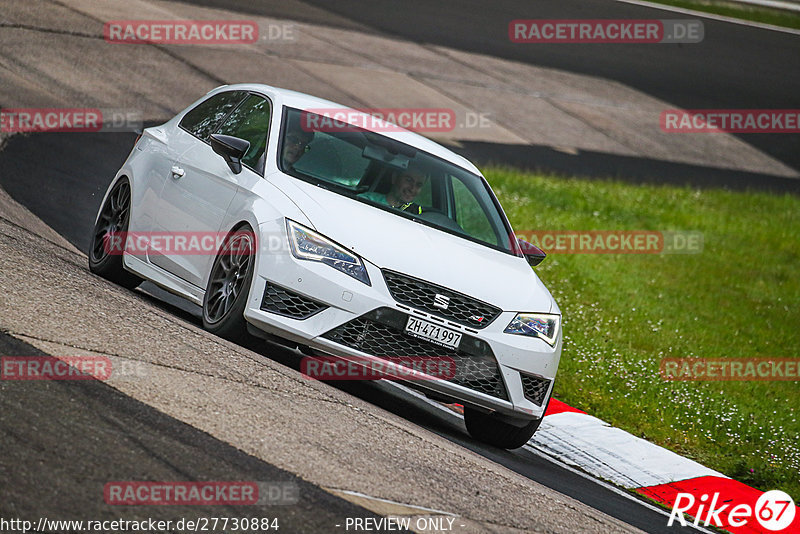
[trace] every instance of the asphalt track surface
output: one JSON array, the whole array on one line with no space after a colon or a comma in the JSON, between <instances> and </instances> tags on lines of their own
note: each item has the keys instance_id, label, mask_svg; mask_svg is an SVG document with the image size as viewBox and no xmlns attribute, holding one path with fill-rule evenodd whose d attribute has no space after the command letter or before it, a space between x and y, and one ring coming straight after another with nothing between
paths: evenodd
<instances>
[{"instance_id":1,"label":"asphalt track surface","mask_svg":"<svg viewBox=\"0 0 800 534\"><path fill-rule=\"evenodd\" d=\"M402 3L339 1L333 10L321 2L250 3L244 0L198 0L191 2L251 13L368 31L612 79L686 109L719 108L800 109L800 37L704 19L706 37L702 45L532 45L514 45L507 38L507 23L514 18L689 18L617 2L590 2L541 0L528 4L517 1L428 2L411 0ZM100 383L53 383L33 391L24 384L4 384L2 398L3 433L0 440L4 453L0 466L12 492L8 495L21 516L33 515L32 503L59 502L59 511L80 510L88 514L98 499L76 492L55 498L65 473L52 469L54 461L75 465L71 478L87 468L96 480L135 479L130 466L137 465L146 473L164 473L164 478L216 475L220 479L290 480L292 476L160 413ZM0 186L76 246L86 252L93 219L106 186L132 147L132 134L39 134L12 138L0 154ZM462 426L446 419L428 405L379 384L339 384L339 388L390 411L554 489L651 533L689 531L667 527L665 517L521 449L512 452L486 447L468 438ZM795 181L750 173L740 173L601 154L584 154L577 160L543 147L523 147L476 143L464 145L466 153L481 161L495 160L530 168L530 160L546 169L590 176L622 175L649 181L798 191ZM323 531L314 521L369 513L312 487L303 489L311 510L296 509L296 530ZM738 136L791 167L800 168L798 136L762 134ZM82 433L63 434L63 421L83 418L84 424L98 429L91 450L96 457L87 460L79 453L56 459L51 452L57 443L81 444ZM196 320L198 309L150 288L151 293L165 299L160 305L179 316ZM1 354L40 354L34 349L0 334ZM297 360L291 352L269 345L259 350L271 358L296 368ZM29 463L31 454L51 469L23 472L17 466ZM100 419L92 408L100 403L114 411ZM40 420L31 421L31 405L45 406ZM126 449L120 449L120 436L126 436ZM193 506L191 514L205 515ZM67 400L79 399L76 407Z\"/></svg>"},{"instance_id":2,"label":"asphalt track surface","mask_svg":"<svg viewBox=\"0 0 800 534\"><path fill-rule=\"evenodd\" d=\"M272 16L393 36L419 43L428 43L618 81L683 109L800 109L800 35L702 18L706 35L700 44L515 44L508 39L508 23L515 19L689 19L693 16L608 0L540 0L525 2L518 0L443 0L439 1L337 0L334 4L323 0L288 0L280 2L251 2L247 0L190 0L192 4L224 8L260 16ZM765 187L769 189L798 191L796 181L748 173L725 172L688 165L662 165L659 161L588 153L584 158L570 158L544 147L514 147L505 145L477 144L467 148L480 160L489 159L533 167L571 174L586 172L589 176L617 176L645 180L735 187ZM800 134L734 134L739 138L795 169L800 169Z\"/></svg>"},{"instance_id":3,"label":"asphalt track surface","mask_svg":"<svg viewBox=\"0 0 800 534\"><path fill-rule=\"evenodd\" d=\"M0 185L13 197L83 252L87 251L94 218L108 184L131 149L135 136L129 133L81 133L77 134L43 133L11 138L0 154ZM486 446L471 439L460 422L455 422L425 402L379 383L346 382L334 384L344 391L391 412L540 483L647 532L656 533L693 532L692 528L666 527L667 517L581 476L547 461L524 449L508 451ZM115 398L121 411L117 421L123 421L128 414L147 410L144 405L102 384L91 386L83 384L76 386L51 385L53 397L42 399L24 397L34 393L17 385L18 404L60 405L58 397L65 387L87 388L81 395L103 395ZM199 308L146 283L142 287L161 308L182 318L200 324ZM299 359L294 352L253 339L246 347L299 371ZM218 466L203 472L188 455L170 458L169 464L180 473L202 473L206 479ZM198 453L212 465L218 459L213 455L225 445L206 437L198 446ZM46 433L60 431L60 422L74 416L63 412L60 416L41 421L38 427ZM43 469L37 483L47 486L59 486L60 469ZM141 446L129 453L134 456L150 449L148 439L160 443L163 437L155 433L145 433L137 438ZM249 458L242 458L242 466L253 465L262 470L277 469ZM60 459L45 452L37 452L42 462L60 465ZM18 459L4 466L5 459L0 459L0 468L14 472L13 466L27 464ZM101 443L92 453L101 456L111 444ZM117 480L137 479L124 471L123 465ZM14 419L8 419L1 426L10 432L14 427ZM169 435L170 425L181 425L176 421L164 422L164 435ZM25 500L41 503L40 494L33 492ZM114 480L113 473L99 475L96 480ZM24 355L13 351L0 345L0 353ZM76 501L76 508L87 512L93 510ZM63 436L60 441L68 442L76 436ZM48 445L42 444L38 451L48 451ZM220 479L231 480L237 479L230 474ZM338 508L331 507L330 514L338 513Z\"/></svg>"},{"instance_id":4,"label":"asphalt track surface","mask_svg":"<svg viewBox=\"0 0 800 534\"><path fill-rule=\"evenodd\" d=\"M171 520L219 517L240 518L278 518L279 532L325 532L333 530L348 517L378 517L373 513L329 493L281 469L262 461L133 399L96 380L44 381L18 381L2 380L0 384L0 470L3 482L3 519L22 518L35 522L41 517L63 520ZM295 504L264 506L117 506L106 504L102 498L105 482L129 480L194 480L259 481L279 485L289 484L296 488L298 498ZM0 354L19 356L46 356L40 350L0 332Z\"/></svg>"}]
</instances>

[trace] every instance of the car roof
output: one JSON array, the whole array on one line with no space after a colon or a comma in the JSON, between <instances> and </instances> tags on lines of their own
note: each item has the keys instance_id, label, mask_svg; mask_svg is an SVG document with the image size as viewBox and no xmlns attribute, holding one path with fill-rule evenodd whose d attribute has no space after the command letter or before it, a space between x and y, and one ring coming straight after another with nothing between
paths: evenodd
<instances>
[{"instance_id":1,"label":"car roof","mask_svg":"<svg viewBox=\"0 0 800 534\"><path fill-rule=\"evenodd\" d=\"M295 91L271 86L265 84L247 83L224 85L209 91L208 95L226 90L245 90L275 94L279 96L283 105L289 107L303 110L340 109L362 114L359 110L321 98ZM482 177L482 175L475 165L470 161L439 144L419 134L399 127L392 124L388 129L377 131L382 135L413 146L440 158L448 161ZM370 118L369 122L364 120L363 124L381 124L380 119Z\"/></svg>"}]
</instances>

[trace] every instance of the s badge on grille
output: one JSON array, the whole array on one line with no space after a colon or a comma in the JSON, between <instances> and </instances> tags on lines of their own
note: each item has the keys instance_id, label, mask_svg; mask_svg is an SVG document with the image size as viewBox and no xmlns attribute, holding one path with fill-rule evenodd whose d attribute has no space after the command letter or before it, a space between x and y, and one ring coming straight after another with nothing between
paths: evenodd
<instances>
[{"instance_id":1,"label":"s badge on grille","mask_svg":"<svg viewBox=\"0 0 800 534\"><path fill-rule=\"evenodd\" d=\"M434 304L433 302L434 307L442 309L447 309L450 302L450 298L442 294L435 294L434 299Z\"/></svg>"}]
</instances>

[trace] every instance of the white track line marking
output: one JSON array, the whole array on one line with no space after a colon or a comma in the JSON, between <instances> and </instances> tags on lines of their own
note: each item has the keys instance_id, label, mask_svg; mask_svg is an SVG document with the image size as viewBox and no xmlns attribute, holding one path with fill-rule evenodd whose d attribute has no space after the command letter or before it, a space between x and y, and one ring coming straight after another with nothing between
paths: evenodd
<instances>
[{"instance_id":1,"label":"white track line marking","mask_svg":"<svg viewBox=\"0 0 800 534\"><path fill-rule=\"evenodd\" d=\"M530 442L540 449L568 464L577 466L601 479L608 480L617 485L631 489L658 485L705 476L725 477L720 473L662 447L609 424L591 415L573 412L564 412L547 416Z\"/></svg>"},{"instance_id":2,"label":"white track line marking","mask_svg":"<svg viewBox=\"0 0 800 534\"><path fill-rule=\"evenodd\" d=\"M563 462L546 451L539 449L533 439L522 448L541 458L602 487L633 502L658 513L668 519L670 514L667 510L645 501L644 497L638 498L631 493L593 475L571 466ZM383 381L389 386L400 390L436 408L440 411L455 418L463 420L462 416L450 410L439 403L428 398L424 395L404 385L390 381ZM689 527L705 534L713 534L715 533L700 526L689 525Z\"/></svg>"},{"instance_id":3,"label":"white track line marking","mask_svg":"<svg viewBox=\"0 0 800 534\"><path fill-rule=\"evenodd\" d=\"M629 492L619 488L611 483L604 481L571 466L566 464L544 452L539 450L529 442L523 448L535 455L583 478L595 483L608 490L638 504L658 513L669 519L670 513L664 509L639 498ZM694 528L698 531L707 534L715 534L715 533L700 526L695 527L689 523L689 527Z\"/></svg>"},{"instance_id":4,"label":"white track line marking","mask_svg":"<svg viewBox=\"0 0 800 534\"><path fill-rule=\"evenodd\" d=\"M709 19L762 29L776 31L796 35L800 35L800 30L751 21L710 13L650 2L642 0L614 0L618 2L645 7L648 7L676 13L685 14Z\"/></svg>"}]
</instances>

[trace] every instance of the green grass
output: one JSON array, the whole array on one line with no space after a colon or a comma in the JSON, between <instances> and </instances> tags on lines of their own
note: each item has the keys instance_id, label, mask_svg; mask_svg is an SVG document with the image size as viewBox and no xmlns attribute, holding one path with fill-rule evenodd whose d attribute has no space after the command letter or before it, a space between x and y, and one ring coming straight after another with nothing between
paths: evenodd
<instances>
[{"instance_id":1,"label":"green grass","mask_svg":"<svg viewBox=\"0 0 800 534\"><path fill-rule=\"evenodd\" d=\"M785 10L766 8L717 0L649 0L657 3L716 14L746 20L796 29L800 29L800 13Z\"/></svg>"},{"instance_id":2,"label":"green grass","mask_svg":"<svg viewBox=\"0 0 800 534\"><path fill-rule=\"evenodd\" d=\"M556 298L563 313L564 346L556 389L556 397L626 430L762 490L781 489L800 500L800 424L797 419L800 402L800 382L666 382L659 375L660 360L665 357L797 357L800 344L800 198L793 196L594 181L538 176L495 166L485 172L518 234L531 230L627 230L700 231L705 239L703 253L682 255L642 254L552 254L535 270Z\"/></svg>"}]
</instances>

